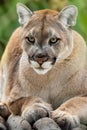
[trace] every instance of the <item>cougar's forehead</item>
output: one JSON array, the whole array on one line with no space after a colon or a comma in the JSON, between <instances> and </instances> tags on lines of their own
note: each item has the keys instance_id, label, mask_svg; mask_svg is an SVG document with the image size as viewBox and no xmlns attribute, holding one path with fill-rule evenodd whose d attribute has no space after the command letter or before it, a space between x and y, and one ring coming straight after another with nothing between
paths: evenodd
<instances>
[{"instance_id":1,"label":"cougar's forehead","mask_svg":"<svg viewBox=\"0 0 87 130\"><path fill-rule=\"evenodd\" d=\"M31 26L31 28L37 26L38 27L42 27L44 23L45 25L50 24L51 24L52 21L57 17L58 17L58 12L57 11L47 10L42 10L40 11L35 11L32 17L31 18L31 19L27 25L26 24L26 29L30 28Z\"/></svg>"},{"instance_id":2,"label":"cougar's forehead","mask_svg":"<svg viewBox=\"0 0 87 130\"><path fill-rule=\"evenodd\" d=\"M25 30L28 30L25 32L28 32L32 34L38 38L43 38L43 39L48 37L54 34L55 32L60 34L60 33L65 31L63 27L62 28L61 24L58 23L58 13L57 11L47 10L40 10L42 11L38 11L34 12L34 13L31 19L27 25L26 24Z\"/></svg>"},{"instance_id":3,"label":"cougar's forehead","mask_svg":"<svg viewBox=\"0 0 87 130\"><path fill-rule=\"evenodd\" d=\"M53 15L54 16L58 14L58 11L48 9L44 9L44 10L35 11L34 13L36 14L43 15Z\"/></svg>"}]
</instances>

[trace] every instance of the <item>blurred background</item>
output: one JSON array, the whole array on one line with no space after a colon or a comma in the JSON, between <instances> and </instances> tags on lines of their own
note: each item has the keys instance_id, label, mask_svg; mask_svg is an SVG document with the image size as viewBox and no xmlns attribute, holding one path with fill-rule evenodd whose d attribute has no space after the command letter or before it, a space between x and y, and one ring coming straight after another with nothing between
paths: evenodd
<instances>
[{"instance_id":1,"label":"blurred background","mask_svg":"<svg viewBox=\"0 0 87 130\"><path fill-rule=\"evenodd\" d=\"M0 0L0 59L1 57L1 56L9 39L10 36L14 29L15 29L19 26L17 18L16 9L16 3L19 2L26 4L32 11L35 10L43 9L47 8L54 9L60 11L64 6L72 4L77 6L79 11L79 13L76 26L73 28L76 30L83 36L86 41L87 41L87 0Z\"/></svg>"}]
</instances>

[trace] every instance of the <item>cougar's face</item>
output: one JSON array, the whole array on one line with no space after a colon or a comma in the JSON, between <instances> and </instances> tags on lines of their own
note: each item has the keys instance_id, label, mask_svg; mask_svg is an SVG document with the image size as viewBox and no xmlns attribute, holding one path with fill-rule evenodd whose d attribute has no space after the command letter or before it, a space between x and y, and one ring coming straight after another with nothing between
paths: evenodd
<instances>
[{"instance_id":1,"label":"cougar's face","mask_svg":"<svg viewBox=\"0 0 87 130\"><path fill-rule=\"evenodd\" d=\"M22 47L24 51L27 55L27 59L30 65L34 70L36 72L39 74L45 74L53 68L54 65L63 60L69 56L71 52L72 48L72 40L71 35L72 35L71 31L65 28L60 22L61 21L56 20L56 15L54 18L48 17L42 17L40 18L37 14L37 18L36 16L33 16L30 22L24 27L22 35Z\"/></svg>"},{"instance_id":2,"label":"cougar's face","mask_svg":"<svg viewBox=\"0 0 87 130\"><path fill-rule=\"evenodd\" d=\"M24 53L22 54L26 54L25 59L27 59L28 62L31 67L39 74L44 74L51 70L53 67L61 61L61 62L65 59L71 54L73 47L73 42L72 29L69 28L73 26L76 24L77 13L78 15L77 7L73 6L74 5L68 6L66 7L59 12L47 9L33 12L31 10L21 3L18 3L17 6L18 22L19 20L20 25L22 25L21 41L21 45Z\"/></svg>"}]
</instances>

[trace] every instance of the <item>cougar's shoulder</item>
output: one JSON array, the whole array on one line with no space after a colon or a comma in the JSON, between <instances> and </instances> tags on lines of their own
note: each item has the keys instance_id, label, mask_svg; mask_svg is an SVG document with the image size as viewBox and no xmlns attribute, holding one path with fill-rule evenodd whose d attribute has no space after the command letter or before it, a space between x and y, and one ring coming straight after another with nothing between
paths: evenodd
<instances>
[{"instance_id":1,"label":"cougar's shoulder","mask_svg":"<svg viewBox=\"0 0 87 130\"><path fill-rule=\"evenodd\" d=\"M3 55L1 61L1 67L7 65L8 64L9 65L11 61L12 63L13 59L14 61L21 55L22 51L21 47L20 46L21 42L20 44L20 36L21 34L20 33L22 29L20 26L19 28L18 28L15 30L10 38L6 47Z\"/></svg>"}]
</instances>

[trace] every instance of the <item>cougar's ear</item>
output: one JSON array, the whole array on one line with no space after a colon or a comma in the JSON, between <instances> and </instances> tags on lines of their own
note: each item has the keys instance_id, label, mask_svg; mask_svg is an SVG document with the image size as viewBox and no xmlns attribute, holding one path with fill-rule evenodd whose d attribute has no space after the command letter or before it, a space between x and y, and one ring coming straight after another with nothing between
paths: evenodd
<instances>
[{"instance_id":1,"label":"cougar's ear","mask_svg":"<svg viewBox=\"0 0 87 130\"><path fill-rule=\"evenodd\" d=\"M78 14L78 10L76 6L72 5L65 7L59 14L59 19L62 23L63 25L67 27L72 26L74 26L76 23L76 19Z\"/></svg>"},{"instance_id":2,"label":"cougar's ear","mask_svg":"<svg viewBox=\"0 0 87 130\"><path fill-rule=\"evenodd\" d=\"M32 15L33 14L32 11L23 4L21 3L17 3L17 7L16 5L17 9L17 12L19 20L20 25L22 25L22 26L26 24L28 22Z\"/></svg>"}]
</instances>

